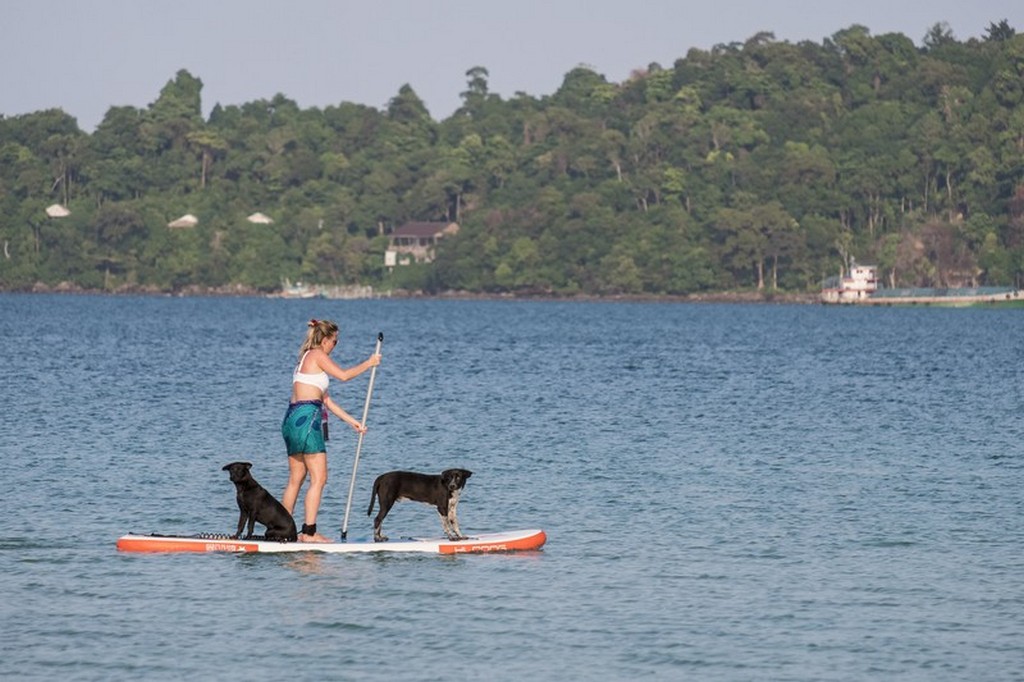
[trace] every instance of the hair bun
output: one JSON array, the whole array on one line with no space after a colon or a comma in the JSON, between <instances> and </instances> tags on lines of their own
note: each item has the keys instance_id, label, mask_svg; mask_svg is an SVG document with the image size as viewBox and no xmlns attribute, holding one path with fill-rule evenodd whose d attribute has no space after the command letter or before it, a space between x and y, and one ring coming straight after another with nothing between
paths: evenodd
<instances>
[{"instance_id":1,"label":"hair bun","mask_svg":"<svg viewBox=\"0 0 1024 682\"><path fill-rule=\"evenodd\" d=\"M308 326L312 328L318 325L318 320L314 318L309 321Z\"/></svg>"}]
</instances>

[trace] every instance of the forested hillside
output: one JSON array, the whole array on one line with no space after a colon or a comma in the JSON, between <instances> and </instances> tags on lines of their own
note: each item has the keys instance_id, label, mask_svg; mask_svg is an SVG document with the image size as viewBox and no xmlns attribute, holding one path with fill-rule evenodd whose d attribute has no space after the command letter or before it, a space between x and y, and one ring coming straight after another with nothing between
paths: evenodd
<instances>
[{"instance_id":1,"label":"forested hillside","mask_svg":"<svg viewBox=\"0 0 1024 682\"><path fill-rule=\"evenodd\" d=\"M878 264L887 286L1018 285L1024 280L1024 36L997 20L982 39L957 40L944 24L935 24L919 46L902 34L873 35L865 26L850 26L820 43L791 44L766 33L706 51L693 49L669 66L653 64L616 84L583 64L568 73L556 93L505 99L489 91L486 67L468 69L462 107L446 120L435 121L411 87L403 86L384 110L341 101L333 107L301 109L284 94L240 105L216 106L204 121L200 76L180 70L148 108L112 107L91 135L60 109L0 119L0 288L10 290L69 283L86 289L167 291L235 286L273 291L286 279L328 284L362 283L381 288L563 294L682 294L735 290L811 291L854 259ZM441 243L436 263L384 269L388 231L410 221L457 221L462 230ZM185 213L198 217L195 227L167 227ZM245 220L256 211L272 217L268 225ZM45 210L56 203L71 213L51 218Z\"/></svg>"}]
</instances>

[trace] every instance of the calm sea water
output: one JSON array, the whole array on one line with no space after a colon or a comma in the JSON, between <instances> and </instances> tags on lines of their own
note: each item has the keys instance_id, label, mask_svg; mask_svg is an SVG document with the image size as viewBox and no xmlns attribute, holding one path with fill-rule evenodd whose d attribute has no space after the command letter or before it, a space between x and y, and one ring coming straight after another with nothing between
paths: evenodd
<instances>
[{"instance_id":1,"label":"calm sea water","mask_svg":"<svg viewBox=\"0 0 1024 682\"><path fill-rule=\"evenodd\" d=\"M1002 680L1024 678L1024 455L1022 445L1024 315L1018 310L869 309L780 306L434 301L341 301L0 295L0 393L5 420L0 450L5 525L0 538L0 678L9 679L439 680L443 679ZM542 527L550 538L543 552L491 556L120 555L114 543L123 532L230 532L237 519L233 488L221 466L236 459L250 459L256 479L279 496L288 471L279 432L295 355L309 317L336 319L343 328L336 359L352 365L372 352L378 330L386 335L356 485L349 537L370 535L365 509L373 476L394 468L435 471L458 465L474 471L458 511L466 533ZM336 537L343 516L356 439L335 420L320 527ZM437 535L438 517L426 506L404 502L386 520L390 535ZM366 392L366 375L331 392L358 415Z\"/></svg>"}]
</instances>

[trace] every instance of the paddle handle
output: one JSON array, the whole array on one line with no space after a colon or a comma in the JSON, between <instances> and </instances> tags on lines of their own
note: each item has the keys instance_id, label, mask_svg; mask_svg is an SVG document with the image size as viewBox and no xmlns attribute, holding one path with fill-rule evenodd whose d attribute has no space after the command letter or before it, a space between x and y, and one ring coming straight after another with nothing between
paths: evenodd
<instances>
[{"instance_id":1,"label":"paddle handle","mask_svg":"<svg viewBox=\"0 0 1024 682\"><path fill-rule=\"evenodd\" d=\"M356 477L363 440L364 432L359 432L353 466L341 533L341 538L344 542L347 538L348 522L355 485ZM372 366L361 422L365 430L367 421L377 366ZM379 332L374 354L379 356L384 336L383 332Z\"/></svg>"}]
</instances>

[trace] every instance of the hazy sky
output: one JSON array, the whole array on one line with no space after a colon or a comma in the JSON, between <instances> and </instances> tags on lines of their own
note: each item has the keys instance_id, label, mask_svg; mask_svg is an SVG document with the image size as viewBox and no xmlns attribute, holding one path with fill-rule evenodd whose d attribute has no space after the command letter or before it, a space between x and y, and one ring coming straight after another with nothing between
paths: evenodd
<instances>
[{"instance_id":1,"label":"hazy sky","mask_svg":"<svg viewBox=\"0 0 1024 682\"><path fill-rule=\"evenodd\" d=\"M149 106L162 88L183 67L203 82L202 103L204 116L215 104L243 104L282 93L303 108L355 102L383 109L403 84L409 83L436 119L447 118L460 104L468 69L481 65L488 70L490 91L510 99L518 90L538 97L556 92L566 72L583 63L615 83L654 61L668 68L691 48L708 49L717 44L743 41L761 31L771 31L779 41L820 41L857 23L866 26L873 35L900 32L919 44L932 25L945 21L959 40L984 36L989 24L1005 19L1019 32L1024 32L1024 0L776 0L289 0L0 0L0 113L6 117L57 107L76 117L81 128L90 133L112 105Z\"/></svg>"}]
</instances>

